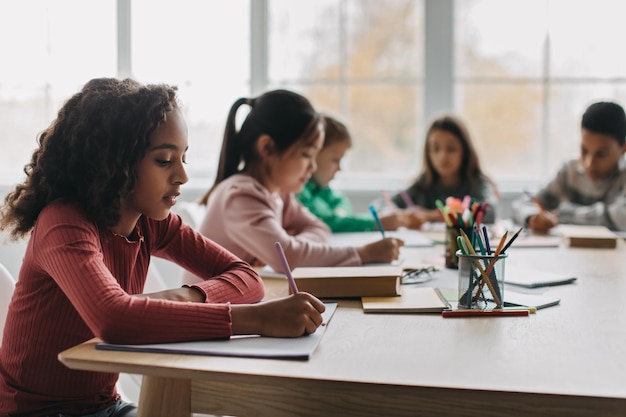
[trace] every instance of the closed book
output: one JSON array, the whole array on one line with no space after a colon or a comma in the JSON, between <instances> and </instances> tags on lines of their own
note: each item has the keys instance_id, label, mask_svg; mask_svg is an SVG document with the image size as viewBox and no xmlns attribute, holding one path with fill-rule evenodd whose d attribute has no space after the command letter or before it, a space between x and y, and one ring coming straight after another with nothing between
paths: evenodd
<instances>
[{"instance_id":1,"label":"closed book","mask_svg":"<svg viewBox=\"0 0 626 417\"><path fill-rule=\"evenodd\" d=\"M400 296L388 297L362 297L362 305L365 313L439 313L446 309L450 309L450 305L441 293L438 288L428 287L403 287L402 291Z\"/></svg>"},{"instance_id":2,"label":"closed book","mask_svg":"<svg viewBox=\"0 0 626 417\"><path fill-rule=\"evenodd\" d=\"M299 291L308 292L320 298L347 298L369 296L394 296L400 294L400 285L403 267L394 265L379 266L335 267L298 267L291 271Z\"/></svg>"},{"instance_id":3,"label":"closed book","mask_svg":"<svg viewBox=\"0 0 626 417\"><path fill-rule=\"evenodd\" d=\"M559 230L563 237L567 239L570 247L593 248L616 248L618 236L605 226L575 225L560 225Z\"/></svg>"}]
</instances>

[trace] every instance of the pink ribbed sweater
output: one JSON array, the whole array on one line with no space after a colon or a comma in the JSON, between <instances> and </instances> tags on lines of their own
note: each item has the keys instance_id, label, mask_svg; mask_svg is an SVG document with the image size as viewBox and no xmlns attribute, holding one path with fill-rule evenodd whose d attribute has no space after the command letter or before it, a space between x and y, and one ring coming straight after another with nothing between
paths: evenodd
<instances>
[{"instance_id":1,"label":"pink ribbed sweater","mask_svg":"<svg viewBox=\"0 0 626 417\"><path fill-rule=\"evenodd\" d=\"M13 415L41 416L60 412L72 414L90 413L110 405L117 397L115 386L117 374L69 370L58 361L57 353L96 336L113 343L153 343L229 337L231 333L230 303L255 303L263 298L263 283L251 267L229 252L197 233L172 213L165 221L156 221L141 217L136 228L136 240L130 241L107 230L100 230L85 218L78 207L69 203L57 201L45 208L39 216L29 242L7 318L0 355L0 416ZM167 258L205 278L198 286L206 295L206 304L132 297L142 292L151 255Z\"/></svg>"}]
</instances>

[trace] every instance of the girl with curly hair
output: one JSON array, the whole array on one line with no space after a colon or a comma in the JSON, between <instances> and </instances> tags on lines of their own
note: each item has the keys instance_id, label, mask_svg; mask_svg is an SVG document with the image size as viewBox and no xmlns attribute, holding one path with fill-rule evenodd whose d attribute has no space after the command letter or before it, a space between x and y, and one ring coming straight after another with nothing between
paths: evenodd
<instances>
[{"instance_id":1,"label":"girl with curly hair","mask_svg":"<svg viewBox=\"0 0 626 417\"><path fill-rule=\"evenodd\" d=\"M29 241L7 317L0 354L0 416L26 415L33 416L136 416L136 406L121 401L115 389L118 374L69 370L56 359L59 352L96 336L107 342L127 344L171 342L230 337L234 334L261 334L271 336L294 337L314 332L321 323L324 305L306 292L259 304L264 295L263 282L249 264L197 233L170 210L188 178L184 166L187 147L187 127L177 101L176 88L165 85L142 85L133 80L93 79L63 105L53 123L39 136L38 145L25 169L26 180L9 193L0 212L0 230L10 230L13 238L29 236ZM203 279L198 284L151 294L142 294L151 255L167 258Z\"/></svg>"}]
</instances>

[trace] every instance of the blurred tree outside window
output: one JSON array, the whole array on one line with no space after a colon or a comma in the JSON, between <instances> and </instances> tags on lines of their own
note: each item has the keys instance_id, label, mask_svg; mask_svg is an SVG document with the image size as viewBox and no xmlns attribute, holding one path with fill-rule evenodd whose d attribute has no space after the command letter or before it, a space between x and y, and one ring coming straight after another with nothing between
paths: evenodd
<instances>
[{"instance_id":1,"label":"blurred tree outside window","mask_svg":"<svg viewBox=\"0 0 626 417\"><path fill-rule=\"evenodd\" d=\"M333 113L346 122L355 140L339 175L338 184L380 188L381 183L404 187L419 171L429 106L425 92L430 81L426 74L426 23L441 25L454 35L449 53L452 58L449 112L458 114L467 122L486 170L502 184L537 185L553 174L564 160L578 156L580 116L593 101L610 100L626 105L626 59L620 48L626 33L621 21L626 3L616 0L376 0L232 0L225 2L130 0L129 62L132 76L143 82L177 84L190 131L189 165L190 183L205 187L213 181L227 112L236 98L251 95L251 79L262 73L263 89L288 88L306 95L319 110ZM50 124L62 102L93 77L118 76L119 35L117 2L111 0L28 0L8 2L0 22L2 64L0 68L0 177L4 185L18 182L36 144L36 135ZM449 1L453 11L447 21L427 22L428 10L440 1ZM260 42L252 27L267 17L266 42ZM253 13L259 5L267 6L266 13ZM252 58L259 53L266 58L259 61Z\"/></svg>"},{"instance_id":2,"label":"blurred tree outside window","mask_svg":"<svg viewBox=\"0 0 626 417\"><path fill-rule=\"evenodd\" d=\"M316 108L337 116L346 123L354 139L353 147L347 155L340 177L379 178L402 178L402 182L415 174L419 166L418 137L424 129L421 115L423 104L423 2L411 0L328 0L312 2L285 0L269 0L269 88L290 88L310 98Z\"/></svg>"},{"instance_id":3,"label":"blurred tree outside window","mask_svg":"<svg viewBox=\"0 0 626 417\"><path fill-rule=\"evenodd\" d=\"M455 81L455 109L468 123L483 164L491 174L501 182L541 183L553 175L565 160L578 157L580 146L580 121L586 106L597 101L615 101L626 107L626 57L620 52L626 29L621 21L626 8L626 3L615 0L583 1L553 0L534 1L506 0L456 0L455 5Z\"/></svg>"}]
</instances>

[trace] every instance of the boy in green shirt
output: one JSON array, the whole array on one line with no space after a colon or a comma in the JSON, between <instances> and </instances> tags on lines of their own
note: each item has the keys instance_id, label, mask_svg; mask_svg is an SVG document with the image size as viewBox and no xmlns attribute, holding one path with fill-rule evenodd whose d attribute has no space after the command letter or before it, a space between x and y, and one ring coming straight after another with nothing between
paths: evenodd
<instances>
[{"instance_id":1,"label":"boy in green shirt","mask_svg":"<svg viewBox=\"0 0 626 417\"><path fill-rule=\"evenodd\" d=\"M341 160L352 144L352 139L345 125L332 117L324 114L325 132L325 138L323 148L318 154L316 161L318 168L304 188L297 196L303 205L328 225L333 233L344 232L373 231L377 229L371 214L359 213L353 213L349 199L341 193L330 188L329 183L340 169ZM395 230L401 227L419 228L423 222L416 213L408 210L397 210L391 213L381 214L380 219L384 230Z\"/></svg>"}]
</instances>

